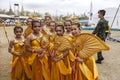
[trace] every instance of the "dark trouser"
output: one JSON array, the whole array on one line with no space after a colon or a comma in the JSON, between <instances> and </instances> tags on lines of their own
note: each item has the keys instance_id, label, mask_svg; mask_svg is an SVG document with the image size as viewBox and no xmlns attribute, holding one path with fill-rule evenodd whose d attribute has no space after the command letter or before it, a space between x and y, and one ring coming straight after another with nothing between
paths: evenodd
<instances>
[{"instance_id":1,"label":"dark trouser","mask_svg":"<svg viewBox=\"0 0 120 80\"><path fill-rule=\"evenodd\" d=\"M108 32L106 32L105 35L105 40L108 36Z\"/></svg>"},{"instance_id":2,"label":"dark trouser","mask_svg":"<svg viewBox=\"0 0 120 80\"><path fill-rule=\"evenodd\" d=\"M102 54L102 50L101 52L98 52L97 55L98 60L100 61L104 58ZM102 41L105 41L105 39L101 38ZM106 35L107 37L107 34Z\"/></svg>"}]
</instances>

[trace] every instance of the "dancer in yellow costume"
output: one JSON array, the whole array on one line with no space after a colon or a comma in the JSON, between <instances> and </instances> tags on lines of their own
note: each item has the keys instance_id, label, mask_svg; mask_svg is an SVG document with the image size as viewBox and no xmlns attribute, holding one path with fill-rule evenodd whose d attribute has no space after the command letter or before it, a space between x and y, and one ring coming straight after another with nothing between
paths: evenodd
<instances>
[{"instance_id":1,"label":"dancer in yellow costume","mask_svg":"<svg viewBox=\"0 0 120 80\"><path fill-rule=\"evenodd\" d=\"M54 37L56 33L55 32L55 28L57 24L55 21L55 17L52 17L52 19L50 23L49 24L49 28L48 35L50 36L49 40L50 38L50 42L52 42Z\"/></svg>"},{"instance_id":2,"label":"dancer in yellow costume","mask_svg":"<svg viewBox=\"0 0 120 80\"><path fill-rule=\"evenodd\" d=\"M109 47L102 41L97 37L91 34L87 33L81 33L80 23L79 25L78 20L77 18L73 20L72 31L73 39L73 43L75 50L74 48L75 52L74 50L76 58L76 59L74 67L74 80L98 80L98 72L97 70L95 61L93 55L97 52L101 51L102 50L109 50Z\"/></svg>"},{"instance_id":3,"label":"dancer in yellow costume","mask_svg":"<svg viewBox=\"0 0 120 80\"><path fill-rule=\"evenodd\" d=\"M49 30L48 35L54 35L55 33L56 22L55 21L55 17L52 17L52 19L49 24Z\"/></svg>"},{"instance_id":4,"label":"dancer in yellow costume","mask_svg":"<svg viewBox=\"0 0 120 80\"><path fill-rule=\"evenodd\" d=\"M51 17L49 13L47 11L45 14L45 24L42 28L41 31L43 35L45 35L49 34L49 24L51 21Z\"/></svg>"},{"instance_id":5,"label":"dancer in yellow costume","mask_svg":"<svg viewBox=\"0 0 120 80\"><path fill-rule=\"evenodd\" d=\"M50 72L48 66L48 62L46 61L48 61L46 53L46 49L43 48L43 46L41 46L42 33L41 35L40 30L40 25L39 21L32 21L32 27L33 33L30 34L27 38L26 43L26 47L27 51L31 52L31 56L30 54L28 61L30 62L27 62L31 65L32 73L32 79L30 80L50 80Z\"/></svg>"},{"instance_id":6,"label":"dancer in yellow costume","mask_svg":"<svg viewBox=\"0 0 120 80\"><path fill-rule=\"evenodd\" d=\"M69 14L67 14L67 17L66 15L64 24L65 30L65 35L67 35L71 36L71 27L72 23L71 18Z\"/></svg>"},{"instance_id":7,"label":"dancer in yellow costume","mask_svg":"<svg viewBox=\"0 0 120 80\"><path fill-rule=\"evenodd\" d=\"M32 33L32 23L31 25L32 21L32 17L31 17L27 19L27 27L24 32L24 38L27 38L28 35Z\"/></svg>"},{"instance_id":8,"label":"dancer in yellow costume","mask_svg":"<svg viewBox=\"0 0 120 80\"><path fill-rule=\"evenodd\" d=\"M53 49L51 55L52 59L51 57L52 61L51 74L51 80L70 80L69 77L69 76L72 72L72 69L70 65L69 56L69 52L72 47L72 46L68 40L68 38L67 40L64 36L64 29L63 22L61 21L62 19L60 18L59 22L55 29L56 33L56 35L53 42L54 46L53 44Z\"/></svg>"},{"instance_id":9,"label":"dancer in yellow costume","mask_svg":"<svg viewBox=\"0 0 120 80\"><path fill-rule=\"evenodd\" d=\"M27 27L24 32L24 37L27 38L32 32L32 20L38 20L38 17L35 11L33 15L29 15L29 18L27 20Z\"/></svg>"},{"instance_id":10,"label":"dancer in yellow costume","mask_svg":"<svg viewBox=\"0 0 120 80\"><path fill-rule=\"evenodd\" d=\"M13 56L12 65L11 80L29 80L31 77L31 72L29 67L27 63L26 62L24 56L25 58L24 47L24 40L21 36L23 32L23 28L19 27L15 27L14 30L15 36L14 40L11 40L9 46L8 50L10 54L11 53Z\"/></svg>"}]
</instances>

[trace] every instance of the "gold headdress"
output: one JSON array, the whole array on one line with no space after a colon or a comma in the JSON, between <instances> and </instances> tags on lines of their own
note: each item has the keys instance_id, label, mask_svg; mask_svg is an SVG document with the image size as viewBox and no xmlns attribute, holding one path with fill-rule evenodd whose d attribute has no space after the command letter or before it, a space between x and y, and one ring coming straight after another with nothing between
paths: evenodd
<instances>
[{"instance_id":1,"label":"gold headdress","mask_svg":"<svg viewBox=\"0 0 120 80\"><path fill-rule=\"evenodd\" d=\"M67 14L67 17L66 15L65 20L71 20L71 18L69 14Z\"/></svg>"},{"instance_id":2,"label":"gold headdress","mask_svg":"<svg viewBox=\"0 0 120 80\"><path fill-rule=\"evenodd\" d=\"M96 36L92 34L86 33L81 33L81 34L77 36L73 44L74 44L74 46L77 51L79 57L83 59L85 59L95 54L96 53L101 51L102 50L109 50L109 47L104 43L106 42L104 42L99 38Z\"/></svg>"},{"instance_id":3,"label":"gold headdress","mask_svg":"<svg viewBox=\"0 0 120 80\"><path fill-rule=\"evenodd\" d=\"M29 13L28 18L32 18L31 19L33 18L31 13L30 15Z\"/></svg>"},{"instance_id":4,"label":"gold headdress","mask_svg":"<svg viewBox=\"0 0 120 80\"><path fill-rule=\"evenodd\" d=\"M51 21L55 21L55 17L53 16Z\"/></svg>"},{"instance_id":5,"label":"gold headdress","mask_svg":"<svg viewBox=\"0 0 120 80\"><path fill-rule=\"evenodd\" d=\"M62 18L62 14L59 19L57 24L60 25L64 25L64 22Z\"/></svg>"},{"instance_id":6,"label":"gold headdress","mask_svg":"<svg viewBox=\"0 0 120 80\"><path fill-rule=\"evenodd\" d=\"M19 19L16 23L15 21L15 25L16 27L20 27L21 26L21 22L20 24Z\"/></svg>"},{"instance_id":7,"label":"gold headdress","mask_svg":"<svg viewBox=\"0 0 120 80\"><path fill-rule=\"evenodd\" d=\"M73 19L72 20L72 24L76 24L79 23L78 20L78 16L74 15Z\"/></svg>"},{"instance_id":8,"label":"gold headdress","mask_svg":"<svg viewBox=\"0 0 120 80\"><path fill-rule=\"evenodd\" d=\"M50 17L51 16L47 11L45 14L45 17L49 16Z\"/></svg>"},{"instance_id":9,"label":"gold headdress","mask_svg":"<svg viewBox=\"0 0 120 80\"><path fill-rule=\"evenodd\" d=\"M34 20L38 20L38 16L36 12L34 10L34 13L32 19Z\"/></svg>"}]
</instances>

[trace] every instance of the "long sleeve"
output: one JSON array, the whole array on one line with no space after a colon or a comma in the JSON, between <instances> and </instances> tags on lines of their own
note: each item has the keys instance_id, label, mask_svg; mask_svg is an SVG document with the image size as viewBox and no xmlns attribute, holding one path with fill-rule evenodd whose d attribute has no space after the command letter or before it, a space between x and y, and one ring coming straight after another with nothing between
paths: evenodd
<instances>
[{"instance_id":1,"label":"long sleeve","mask_svg":"<svg viewBox=\"0 0 120 80\"><path fill-rule=\"evenodd\" d=\"M100 26L100 20L92 33L93 34L97 34L99 32Z\"/></svg>"}]
</instances>

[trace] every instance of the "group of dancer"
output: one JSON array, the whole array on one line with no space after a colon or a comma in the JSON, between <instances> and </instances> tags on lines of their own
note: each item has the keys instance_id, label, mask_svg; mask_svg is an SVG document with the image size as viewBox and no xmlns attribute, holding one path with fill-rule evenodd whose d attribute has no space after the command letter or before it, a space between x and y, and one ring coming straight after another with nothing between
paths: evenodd
<instances>
[{"instance_id":1,"label":"group of dancer","mask_svg":"<svg viewBox=\"0 0 120 80\"><path fill-rule=\"evenodd\" d=\"M81 25L78 21L78 18L75 14L72 19L68 14L63 21L62 16L61 16L57 22L47 13L43 19L39 20L35 17L27 19L27 25L28 25L27 29L23 30L23 29L20 25L16 25L14 28L14 32L15 36L13 40L10 41L8 50L13 56L12 63L11 80L98 80L98 73L95 61L93 56L94 54L103 50L109 50L109 47L99 38L93 34L86 33L82 33L81 30Z\"/></svg>"}]
</instances>

